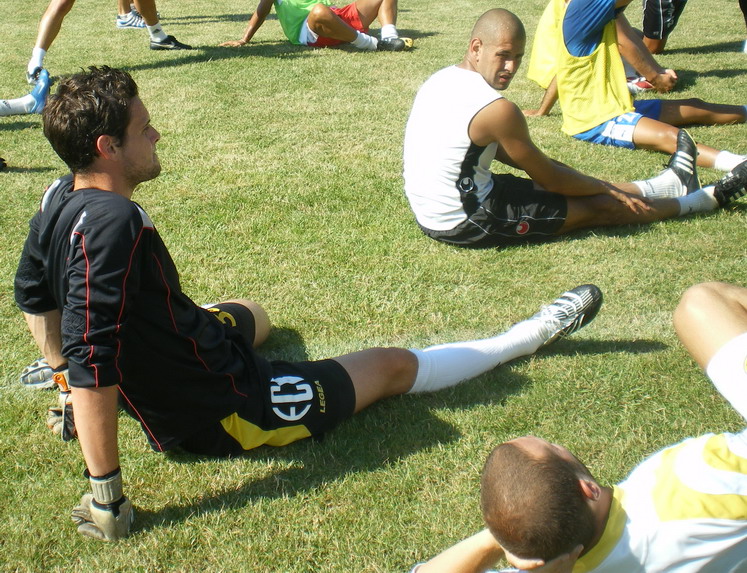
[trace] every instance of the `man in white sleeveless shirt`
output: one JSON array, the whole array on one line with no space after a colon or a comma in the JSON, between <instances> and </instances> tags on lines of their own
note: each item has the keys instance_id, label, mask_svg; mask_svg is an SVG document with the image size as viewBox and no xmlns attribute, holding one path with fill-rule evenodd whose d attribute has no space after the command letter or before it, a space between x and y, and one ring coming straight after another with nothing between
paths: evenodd
<instances>
[{"instance_id":1,"label":"man in white sleeveless shirt","mask_svg":"<svg viewBox=\"0 0 747 573\"><path fill-rule=\"evenodd\" d=\"M473 28L467 51L461 63L441 70L428 79L418 92L407 124L404 146L404 169L405 191L418 223L426 235L443 242L464 247L496 247L549 238L585 227L643 223L720 208L742 195L747 177L747 164L713 185L701 189L695 169L696 146L686 131L681 130L677 150L665 171L650 180L614 184L585 175L548 157L532 141L524 115L518 107L498 93L509 86L519 67L525 50L526 36L522 22L512 13L503 9L493 9L482 15ZM525 171L529 178L491 173L490 164L494 160Z\"/></svg>"}]
</instances>

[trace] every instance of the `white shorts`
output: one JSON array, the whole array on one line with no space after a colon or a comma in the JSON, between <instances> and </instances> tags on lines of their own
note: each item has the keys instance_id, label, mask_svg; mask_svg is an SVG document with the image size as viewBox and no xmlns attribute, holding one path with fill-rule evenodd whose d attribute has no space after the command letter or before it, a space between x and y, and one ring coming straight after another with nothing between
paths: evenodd
<instances>
[{"instance_id":1,"label":"white shorts","mask_svg":"<svg viewBox=\"0 0 747 573\"><path fill-rule=\"evenodd\" d=\"M304 21L300 30L298 39L301 45L308 45L313 44L318 41L319 36L313 31L309 28L308 23L308 16Z\"/></svg>"}]
</instances>

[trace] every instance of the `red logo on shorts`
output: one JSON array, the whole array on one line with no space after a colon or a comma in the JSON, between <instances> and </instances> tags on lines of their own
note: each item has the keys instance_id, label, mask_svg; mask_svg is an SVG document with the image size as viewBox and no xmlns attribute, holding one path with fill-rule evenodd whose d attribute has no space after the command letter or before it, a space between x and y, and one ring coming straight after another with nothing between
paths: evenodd
<instances>
[{"instance_id":1,"label":"red logo on shorts","mask_svg":"<svg viewBox=\"0 0 747 573\"><path fill-rule=\"evenodd\" d=\"M522 221L517 225L516 230L517 234L522 235L526 234L529 230L529 225L527 221Z\"/></svg>"}]
</instances>

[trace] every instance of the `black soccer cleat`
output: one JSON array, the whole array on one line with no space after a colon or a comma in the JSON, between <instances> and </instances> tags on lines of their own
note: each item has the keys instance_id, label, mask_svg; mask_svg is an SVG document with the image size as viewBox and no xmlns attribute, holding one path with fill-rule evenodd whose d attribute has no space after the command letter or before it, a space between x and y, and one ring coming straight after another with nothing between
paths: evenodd
<instances>
[{"instance_id":1,"label":"black soccer cleat","mask_svg":"<svg viewBox=\"0 0 747 573\"><path fill-rule=\"evenodd\" d=\"M716 182L713 195L721 208L747 194L747 159L739 164L729 173Z\"/></svg>"},{"instance_id":2,"label":"black soccer cleat","mask_svg":"<svg viewBox=\"0 0 747 573\"><path fill-rule=\"evenodd\" d=\"M680 129L677 138L677 148L667 164L667 168L672 170L681 182L686 192L682 194L689 194L701 188L700 182L697 174L696 159L698 154L696 144L688 132L684 129Z\"/></svg>"},{"instance_id":3,"label":"black soccer cleat","mask_svg":"<svg viewBox=\"0 0 747 573\"><path fill-rule=\"evenodd\" d=\"M178 41L173 35L169 35L166 39L162 41L150 40L150 50L191 50L192 46L184 44Z\"/></svg>"},{"instance_id":4,"label":"black soccer cleat","mask_svg":"<svg viewBox=\"0 0 747 573\"><path fill-rule=\"evenodd\" d=\"M412 38L405 38L398 37L392 38L380 39L377 44L377 51L403 51L412 48L413 42Z\"/></svg>"},{"instance_id":5,"label":"black soccer cleat","mask_svg":"<svg viewBox=\"0 0 747 573\"><path fill-rule=\"evenodd\" d=\"M543 346L551 343L559 338L567 336L583 327L594 319L602 305L603 297L601 290L593 284L584 284L564 293L533 316L530 320L540 320L546 323L548 327L548 337Z\"/></svg>"}]
</instances>

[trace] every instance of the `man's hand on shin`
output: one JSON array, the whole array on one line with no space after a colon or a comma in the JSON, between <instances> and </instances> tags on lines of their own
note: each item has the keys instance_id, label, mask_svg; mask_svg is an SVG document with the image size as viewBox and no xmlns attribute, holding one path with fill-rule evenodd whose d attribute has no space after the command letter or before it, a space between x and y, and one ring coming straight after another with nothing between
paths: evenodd
<instances>
[{"instance_id":1,"label":"man's hand on shin","mask_svg":"<svg viewBox=\"0 0 747 573\"><path fill-rule=\"evenodd\" d=\"M650 210L651 209L650 200L641 196L626 192L612 186L607 186L608 192L610 196L619 201L629 208L633 213L640 214Z\"/></svg>"}]
</instances>

